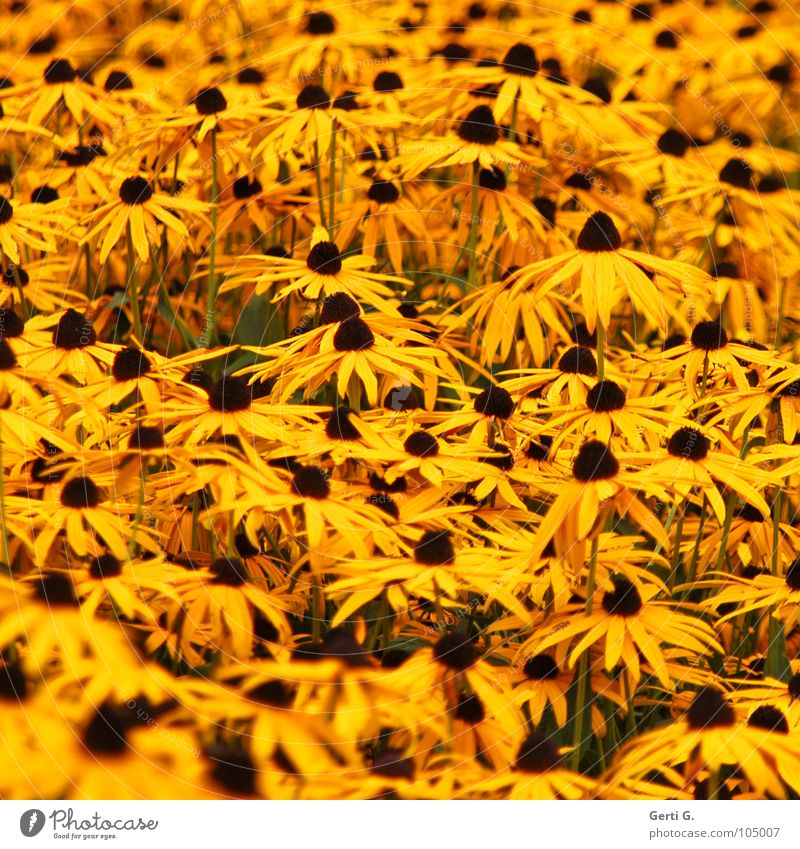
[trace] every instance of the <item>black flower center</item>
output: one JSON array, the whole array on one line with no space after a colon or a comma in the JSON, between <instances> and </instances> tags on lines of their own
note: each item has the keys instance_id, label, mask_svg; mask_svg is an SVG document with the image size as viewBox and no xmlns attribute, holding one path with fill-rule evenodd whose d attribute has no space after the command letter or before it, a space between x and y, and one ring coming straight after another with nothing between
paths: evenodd
<instances>
[{"instance_id":1,"label":"black flower center","mask_svg":"<svg viewBox=\"0 0 800 849\"><path fill-rule=\"evenodd\" d=\"M761 705L752 713L747 722L748 726L763 728L767 730L785 734L789 732L789 727L787 719L783 712L775 706L769 705Z\"/></svg>"},{"instance_id":2,"label":"black flower center","mask_svg":"<svg viewBox=\"0 0 800 849\"><path fill-rule=\"evenodd\" d=\"M534 207L550 226L555 226L555 220L557 208L555 202L550 198L544 196L541 196L534 198L533 203Z\"/></svg>"},{"instance_id":3,"label":"black flower center","mask_svg":"<svg viewBox=\"0 0 800 849\"><path fill-rule=\"evenodd\" d=\"M531 440L525 450L526 456L538 462L544 462L547 458L554 439L548 435L542 435Z\"/></svg>"},{"instance_id":4,"label":"black flower center","mask_svg":"<svg viewBox=\"0 0 800 849\"><path fill-rule=\"evenodd\" d=\"M659 138L657 142L658 149L663 153L676 157L683 157L690 144L690 140L685 135L679 131L674 129L668 129Z\"/></svg>"},{"instance_id":5,"label":"black flower center","mask_svg":"<svg viewBox=\"0 0 800 849\"><path fill-rule=\"evenodd\" d=\"M350 415L352 411L348 408L339 406L331 414L326 424L325 431L326 435L331 439L352 441L360 439L360 434L358 430L350 420Z\"/></svg>"},{"instance_id":6,"label":"black flower center","mask_svg":"<svg viewBox=\"0 0 800 849\"><path fill-rule=\"evenodd\" d=\"M611 103L612 95L607 83L602 77L594 76L587 79L582 86L582 89L595 96L605 104Z\"/></svg>"},{"instance_id":7,"label":"black flower center","mask_svg":"<svg viewBox=\"0 0 800 849\"><path fill-rule=\"evenodd\" d=\"M589 391L587 395L587 407L598 412L609 412L623 409L626 402L626 394L616 382L607 380L596 383Z\"/></svg>"},{"instance_id":8,"label":"black flower center","mask_svg":"<svg viewBox=\"0 0 800 849\"><path fill-rule=\"evenodd\" d=\"M666 49L675 49L678 45L678 39L674 32L670 30L662 30L657 35L654 41L655 46Z\"/></svg>"},{"instance_id":9,"label":"black flower center","mask_svg":"<svg viewBox=\"0 0 800 849\"><path fill-rule=\"evenodd\" d=\"M9 201L5 197L0 197L0 225L7 223L13 216L13 207Z\"/></svg>"},{"instance_id":10,"label":"black flower center","mask_svg":"<svg viewBox=\"0 0 800 849\"><path fill-rule=\"evenodd\" d=\"M151 372L151 363L146 354L137 348L127 348L118 352L115 356L112 368L112 375L116 381L121 382L131 380L135 380Z\"/></svg>"},{"instance_id":11,"label":"black flower center","mask_svg":"<svg viewBox=\"0 0 800 849\"><path fill-rule=\"evenodd\" d=\"M602 600L602 606L607 613L626 617L635 615L642 607L641 597L635 585L623 576L616 575L611 578L614 589L604 593Z\"/></svg>"},{"instance_id":12,"label":"black flower center","mask_svg":"<svg viewBox=\"0 0 800 849\"><path fill-rule=\"evenodd\" d=\"M455 717L469 724L475 725L480 723L485 719L486 713L483 703L477 695L470 695L461 699L455 710Z\"/></svg>"},{"instance_id":13,"label":"black flower center","mask_svg":"<svg viewBox=\"0 0 800 849\"><path fill-rule=\"evenodd\" d=\"M122 571L122 567L119 561L110 553L106 553L95 559L91 563L89 571L92 578L99 580L106 578L111 578L120 575Z\"/></svg>"},{"instance_id":14,"label":"black flower center","mask_svg":"<svg viewBox=\"0 0 800 849\"><path fill-rule=\"evenodd\" d=\"M214 576L212 583L214 584L235 587L244 585L247 581L247 571L242 561L237 558L220 557L213 561L210 567L210 570Z\"/></svg>"},{"instance_id":15,"label":"black flower center","mask_svg":"<svg viewBox=\"0 0 800 849\"><path fill-rule=\"evenodd\" d=\"M245 176L235 180L232 187L235 199L243 200L257 195L263 191L263 186L257 178L251 179Z\"/></svg>"},{"instance_id":16,"label":"black flower center","mask_svg":"<svg viewBox=\"0 0 800 849\"><path fill-rule=\"evenodd\" d=\"M86 748L95 755L121 755L127 750L126 731L126 724L120 712L105 705L98 710L84 732L83 741Z\"/></svg>"},{"instance_id":17,"label":"black flower center","mask_svg":"<svg viewBox=\"0 0 800 849\"><path fill-rule=\"evenodd\" d=\"M795 591L800 590L800 558L796 558L791 564L786 571L785 582L790 589Z\"/></svg>"},{"instance_id":18,"label":"black flower center","mask_svg":"<svg viewBox=\"0 0 800 849\"><path fill-rule=\"evenodd\" d=\"M43 185L34 189L31 194L31 203L48 204L53 202L59 198L58 191L48 185Z\"/></svg>"},{"instance_id":19,"label":"black flower center","mask_svg":"<svg viewBox=\"0 0 800 849\"><path fill-rule=\"evenodd\" d=\"M211 777L227 791L237 796L250 796L255 793L257 770L249 754L221 744L212 747L207 754L213 766L211 772Z\"/></svg>"},{"instance_id":20,"label":"black flower center","mask_svg":"<svg viewBox=\"0 0 800 849\"><path fill-rule=\"evenodd\" d=\"M350 90L345 90L335 98L332 104L332 108L347 111L353 111L360 108L356 98L357 98L357 92Z\"/></svg>"},{"instance_id":21,"label":"black flower center","mask_svg":"<svg viewBox=\"0 0 800 849\"><path fill-rule=\"evenodd\" d=\"M133 84L128 74L120 70L112 70L109 74L104 84L104 91L109 92L133 89Z\"/></svg>"},{"instance_id":22,"label":"black flower center","mask_svg":"<svg viewBox=\"0 0 800 849\"><path fill-rule=\"evenodd\" d=\"M648 3L639 3L632 7L631 12L631 21L646 21L652 19L652 6Z\"/></svg>"},{"instance_id":23,"label":"black flower center","mask_svg":"<svg viewBox=\"0 0 800 849\"><path fill-rule=\"evenodd\" d=\"M391 483L388 483L384 478L373 472L369 477L369 484L371 488L377 492L396 493L403 493L407 491L408 483L405 477L400 477Z\"/></svg>"},{"instance_id":24,"label":"black flower center","mask_svg":"<svg viewBox=\"0 0 800 849\"><path fill-rule=\"evenodd\" d=\"M152 425L138 425L131 434L128 441L128 448L132 450L149 451L160 449L165 445L163 432L158 426Z\"/></svg>"},{"instance_id":25,"label":"black flower center","mask_svg":"<svg viewBox=\"0 0 800 849\"><path fill-rule=\"evenodd\" d=\"M342 292L337 292L325 298L321 309L320 320L322 324L329 324L342 322L360 315L360 309L358 303L346 293Z\"/></svg>"},{"instance_id":26,"label":"black flower center","mask_svg":"<svg viewBox=\"0 0 800 849\"><path fill-rule=\"evenodd\" d=\"M264 74L258 69L251 67L247 67L240 70L237 74L237 83L244 85L255 85L263 83L265 79Z\"/></svg>"},{"instance_id":27,"label":"black flower center","mask_svg":"<svg viewBox=\"0 0 800 849\"><path fill-rule=\"evenodd\" d=\"M304 87L298 95L296 99L296 104L298 109L327 109L330 105L330 97L323 87L311 84Z\"/></svg>"},{"instance_id":28,"label":"black flower center","mask_svg":"<svg viewBox=\"0 0 800 849\"><path fill-rule=\"evenodd\" d=\"M247 698L258 703L274 707L286 707L292 704L294 697L292 690L279 680L271 680L263 683L248 691Z\"/></svg>"},{"instance_id":29,"label":"black flower center","mask_svg":"<svg viewBox=\"0 0 800 849\"><path fill-rule=\"evenodd\" d=\"M368 198L373 201L383 204L395 203L399 199L400 193L396 186L392 182L383 180L376 179L369 188L368 193Z\"/></svg>"},{"instance_id":30,"label":"black flower center","mask_svg":"<svg viewBox=\"0 0 800 849\"><path fill-rule=\"evenodd\" d=\"M371 504L394 519L399 519L399 509L393 498L387 493L372 493L366 496L365 502Z\"/></svg>"},{"instance_id":31,"label":"black flower center","mask_svg":"<svg viewBox=\"0 0 800 849\"><path fill-rule=\"evenodd\" d=\"M341 271L342 265L341 255L337 247L333 242L327 241L320 241L311 249L306 260L307 266L313 272L324 275L333 276L337 274Z\"/></svg>"},{"instance_id":32,"label":"black flower center","mask_svg":"<svg viewBox=\"0 0 800 849\"><path fill-rule=\"evenodd\" d=\"M550 737L540 732L532 732L521 745L514 763L514 769L523 772L536 774L545 772L558 767L561 761L556 745Z\"/></svg>"},{"instance_id":33,"label":"black flower center","mask_svg":"<svg viewBox=\"0 0 800 849\"><path fill-rule=\"evenodd\" d=\"M375 758L370 769L371 773L385 778L413 780L415 772L413 758L405 757L401 751L396 749L388 749Z\"/></svg>"},{"instance_id":34,"label":"black flower center","mask_svg":"<svg viewBox=\"0 0 800 849\"><path fill-rule=\"evenodd\" d=\"M687 718L690 729L698 730L719 727L728 727L734 725L735 721L734 709L727 701L720 690L712 686L706 686L694 698L687 712Z\"/></svg>"},{"instance_id":35,"label":"black flower center","mask_svg":"<svg viewBox=\"0 0 800 849\"><path fill-rule=\"evenodd\" d=\"M573 464L573 474L576 479L583 482L612 478L619 472L619 464L608 445L596 440L585 442L581 447Z\"/></svg>"},{"instance_id":36,"label":"black flower center","mask_svg":"<svg viewBox=\"0 0 800 849\"><path fill-rule=\"evenodd\" d=\"M248 409L252 401L252 391L243 377L221 376L213 385L209 394L209 405L212 409L223 412L234 412Z\"/></svg>"},{"instance_id":37,"label":"black flower center","mask_svg":"<svg viewBox=\"0 0 800 849\"><path fill-rule=\"evenodd\" d=\"M26 270L18 266L8 265L2 272L2 282L7 286L12 287L16 286L18 282L21 287L25 287L30 281L30 277Z\"/></svg>"},{"instance_id":38,"label":"black flower center","mask_svg":"<svg viewBox=\"0 0 800 849\"><path fill-rule=\"evenodd\" d=\"M0 337L0 371L6 371L12 369L16 366L17 362L16 356L4 338Z\"/></svg>"},{"instance_id":39,"label":"black flower center","mask_svg":"<svg viewBox=\"0 0 800 849\"><path fill-rule=\"evenodd\" d=\"M420 457L436 457L439 453L439 443L436 437L424 430L420 430L413 433L408 436L404 443L404 450L413 456Z\"/></svg>"},{"instance_id":40,"label":"black flower center","mask_svg":"<svg viewBox=\"0 0 800 849\"><path fill-rule=\"evenodd\" d=\"M56 347L66 350L72 350L82 348L94 344L97 340L96 333L90 321L71 307L62 316L53 332L53 343Z\"/></svg>"},{"instance_id":41,"label":"black flower center","mask_svg":"<svg viewBox=\"0 0 800 849\"><path fill-rule=\"evenodd\" d=\"M735 187L747 189L752 188L753 171L750 165L746 160L739 158L733 158L726 163L721 170L719 176L719 182L731 185Z\"/></svg>"},{"instance_id":42,"label":"black flower center","mask_svg":"<svg viewBox=\"0 0 800 849\"><path fill-rule=\"evenodd\" d=\"M565 186L586 191L591 191L594 185L596 178L592 175L576 171L565 181Z\"/></svg>"},{"instance_id":43,"label":"black flower center","mask_svg":"<svg viewBox=\"0 0 800 849\"><path fill-rule=\"evenodd\" d=\"M0 701L20 702L26 699L27 695L27 682L23 673L18 663L0 665Z\"/></svg>"},{"instance_id":44,"label":"black flower center","mask_svg":"<svg viewBox=\"0 0 800 849\"><path fill-rule=\"evenodd\" d=\"M800 699L800 672L793 675L787 685L787 690L790 700L793 701Z\"/></svg>"},{"instance_id":45,"label":"black flower center","mask_svg":"<svg viewBox=\"0 0 800 849\"><path fill-rule=\"evenodd\" d=\"M493 145L500 139L500 131L495 121L491 108L485 105L480 105L471 110L461 122L458 129L458 134L461 139L467 142L483 145Z\"/></svg>"},{"instance_id":46,"label":"black flower center","mask_svg":"<svg viewBox=\"0 0 800 849\"><path fill-rule=\"evenodd\" d=\"M77 72L67 59L57 59L50 62L44 72L44 79L47 84L60 84L72 82L77 76Z\"/></svg>"},{"instance_id":47,"label":"black flower center","mask_svg":"<svg viewBox=\"0 0 800 849\"><path fill-rule=\"evenodd\" d=\"M434 659L448 668L455 671L464 671L474 665L478 658L478 652L471 637L465 634L454 632L443 636L433 645L433 653Z\"/></svg>"},{"instance_id":48,"label":"black flower center","mask_svg":"<svg viewBox=\"0 0 800 849\"><path fill-rule=\"evenodd\" d=\"M82 476L71 478L63 487L61 493L61 502L63 506L76 509L97 507L101 500L100 490L90 477Z\"/></svg>"},{"instance_id":49,"label":"black flower center","mask_svg":"<svg viewBox=\"0 0 800 849\"><path fill-rule=\"evenodd\" d=\"M710 449L710 440L698 430L689 426L678 429L670 438L667 445L668 453L673 456L698 461L702 460L707 456Z\"/></svg>"},{"instance_id":50,"label":"black flower center","mask_svg":"<svg viewBox=\"0 0 800 849\"><path fill-rule=\"evenodd\" d=\"M691 335L691 342L694 347L706 350L717 350L726 346L729 340L725 330L719 322L715 321L701 321L694 328Z\"/></svg>"},{"instance_id":51,"label":"black flower center","mask_svg":"<svg viewBox=\"0 0 800 849\"><path fill-rule=\"evenodd\" d=\"M764 517L760 510L749 504L745 504L735 512L736 517L744 521L762 523L764 522Z\"/></svg>"},{"instance_id":52,"label":"black flower center","mask_svg":"<svg viewBox=\"0 0 800 849\"><path fill-rule=\"evenodd\" d=\"M479 171L479 183L480 187L487 190L501 192L505 190L507 186L507 182L505 172L496 165L488 169L484 168Z\"/></svg>"},{"instance_id":53,"label":"black flower center","mask_svg":"<svg viewBox=\"0 0 800 849\"><path fill-rule=\"evenodd\" d=\"M227 107L227 102L222 92L217 87L208 87L200 90L194 99L194 104L199 114L204 115L212 115L224 111Z\"/></svg>"},{"instance_id":54,"label":"black flower center","mask_svg":"<svg viewBox=\"0 0 800 849\"><path fill-rule=\"evenodd\" d=\"M578 237L577 245L580 250L591 252L615 251L621 247L622 241L618 229L609 215L600 210L589 217Z\"/></svg>"},{"instance_id":55,"label":"black flower center","mask_svg":"<svg viewBox=\"0 0 800 849\"><path fill-rule=\"evenodd\" d=\"M773 65L767 72L766 76L769 81L781 85L785 85L791 82L792 71L791 66L787 63Z\"/></svg>"},{"instance_id":56,"label":"black flower center","mask_svg":"<svg viewBox=\"0 0 800 849\"><path fill-rule=\"evenodd\" d=\"M581 346L575 346L564 352L557 363L557 367L561 372L579 374L587 376L597 376L597 364L595 356L591 349Z\"/></svg>"},{"instance_id":57,"label":"black flower center","mask_svg":"<svg viewBox=\"0 0 800 849\"><path fill-rule=\"evenodd\" d=\"M414 547L414 559L421 564L431 566L442 566L452 564L455 560L455 551L453 546L450 532L443 530L433 530L425 532Z\"/></svg>"},{"instance_id":58,"label":"black flower center","mask_svg":"<svg viewBox=\"0 0 800 849\"><path fill-rule=\"evenodd\" d=\"M501 63L502 67L507 73L522 76L532 77L538 73L540 66L534 49L530 46L521 42L512 46L507 52Z\"/></svg>"},{"instance_id":59,"label":"black flower center","mask_svg":"<svg viewBox=\"0 0 800 849\"><path fill-rule=\"evenodd\" d=\"M324 500L330 495L330 485L327 473L322 468L315 466L302 466L294 472L292 486L295 493L304 498L309 498L317 500Z\"/></svg>"},{"instance_id":60,"label":"black flower center","mask_svg":"<svg viewBox=\"0 0 800 849\"><path fill-rule=\"evenodd\" d=\"M499 387L491 386L484 390L475 398L473 406L475 411L481 414L502 419L507 419L513 414L515 407L515 403L508 391Z\"/></svg>"},{"instance_id":61,"label":"black flower center","mask_svg":"<svg viewBox=\"0 0 800 849\"><path fill-rule=\"evenodd\" d=\"M358 317L354 317L343 321L334 335L333 343L335 349L341 352L366 350L374 345L375 341L374 334L364 320Z\"/></svg>"},{"instance_id":62,"label":"black flower center","mask_svg":"<svg viewBox=\"0 0 800 849\"><path fill-rule=\"evenodd\" d=\"M122 183L119 192L119 196L123 203L130 205L142 205L151 199L153 195L153 191L149 182L145 178L138 176L126 178Z\"/></svg>"},{"instance_id":63,"label":"black flower center","mask_svg":"<svg viewBox=\"0 0 800 849\"><path fill-rule=\"evenodd\" d=\"M306 32L312 35L328 35L333 34L336 30L336 23L334 18L326 12L322 11L308 13L305 28Z\"/></svg>"},{"instance_id":64,"label":"black flower center","mask_svg":"<svg viewBox=\"0 0 800 849\"><path fill-rule=\"evenodd\" d=\"M382 71L377 74L373 82L373 87L376 92L390 92L403 89L403 83L401 78L396 72L390 71Z\"/></svg>"},{"instance_id":65,"label":"black flower center","mask_svg":"<svg viewBox=\"0 0 800 849\"><path fill-rule=\"evenodd\" d=\"M390 409L399 412L419 409L422 405L415 387L408 385L403 385L394 388L388 392L384 399L383 405L386 409Z\"/></svg>"},{"instance_id":66,"label":"black flower center","mask_svg":"<svg viewBox=\"0 0 800 849\"><path fill-rule=\"evenodd\" d=\"M74 606L78 604L73 584L69 577L63 574L56 573L44 577L35 583L35 598L51 607L58 606Z\"/></svg>"},{"instance_id":67,"label":"black flower center","mask_svg":"<svg viewBox=\"0 0 800 849\"><path fill-rule=\"evenodd\" d=\"M551 655L544 653L533 656L527 660L523 669L525 676L531 680L548 680L558 677L559 673L558 665Z\"/></svg>"}]
</instances>

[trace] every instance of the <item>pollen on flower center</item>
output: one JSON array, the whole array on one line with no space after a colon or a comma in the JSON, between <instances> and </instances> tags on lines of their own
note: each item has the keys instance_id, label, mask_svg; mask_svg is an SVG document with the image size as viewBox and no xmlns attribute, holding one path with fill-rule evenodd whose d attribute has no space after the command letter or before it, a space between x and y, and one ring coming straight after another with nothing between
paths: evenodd
<instances>
[{"instance_id":1,"label":"pollen on flower center","mask_svg":"<svg viewBox=\"0 0 800 849\"><path fill-rule=\"evenodd\" d=\"M495 121L491 108L485 105L481 105L472 109L459 125L458 132L459 137L466 142L488 146L497 143L500 137L500 131Z\"/></svg>"},{"instance_id":2,"label":"pollen on flower center","mask_svg":"<svg viewBox=\"0 0 800 849\"><path fill-rule=\"evenodd\" d=\"M452 564L455 560L455 552L449 531L430 530L426 531L414 547L414 559L419 563L430 566L442 566Z\"/></svg>"},{"instance_id":3,"label":"pollen on flower center","mask_svg":"<svg viewBox=\"0 0 800 849\"><path fill-rule=\"evenodd\" d=\"M602 211L598 211L591 215L584 225L577 239L577 246L581 251L596 252L617 251L621 246L622 242L620 234L611 217Z\"/></svg>"},{"instance_id":4,"label":"pollen on flower center","mask_svg":"<svg viewBox=\"0 0 800 849\"><path fill-rule=\"evenodd\" d=\"M523 671L526 677L531 680L549 680L558 677L559 673L558 665L551 655L545 653L541 653L529 658L524 665Z\"/></svg>"},{"instance_id":5,"label":"pollen on flower center","mask_svg":"<svg viewBox=\"0 0 800 849\"><path fill-rule=\"evenodd\" d=\"M635 615L642 607L641 597L636 586L623 576L617 574L611 578L614 589L604 593L602 600L602 606L607 613L626 617Z\"/></svg>"},{"instance_id":6,"label":"pollen on flower center","mask_svg":"<svg viewBox=\"0 0 800 849\"><path fill-rule=\"evenodd\" d=\"M503 419L507 419L513 414L515 407L515 403L508 391L500 387L490 386L479 394L474 400L473 407L475 411L484 415Z\"/></svg>"},{"instance_id":7,"label":"pollen on flower center","mask_svg":"<svg viewBox=\"0 0 800 849\"><path fill-rule=\"evenodd\" d=\"M457 671L464 671L474 665L478 658L478 652L471 637L463 633L453 632L443 636L433 645L433 653L434 659L448 668Z\"/></svg>"},{"instance_id":8,"label":"pollen on flower center","mask_svg":"<svg viewBox=\"0 0 800 849\"><path fill-rule=\"evenodd\" d=\"M728 337L726 332L720 323L716 321L701 321L694 328L691 335L691 342L694 347L705 350L717 350L725 347L728 343Z\"/></svg>"},{"instance_id":9,"label":"pollen on flower center","mask_svg":"<svg viewBox=\"0 0 800 849\"><path fill-rule=\"evenodd\" d=\"M670 438L667 445L668 453L673 456L684 458L694 461L700 461L706 457L710 449L710 440L698 430L689 426L678 429Z\"/></svg>"},{"instance_id":10,"label":"pollen on flower center","mask_svg":"<svg viewBox=\"0 0 800 849\"><path fill-rule=\"evenodd\" d=\"M573 475L576 479L584 482L612 478L619 472L619 464L608 445L596 440L591 440L582 445L573 464Z\"/></svg>"},{"instance_id":11,"label":"pollen on flower center","mask_svg":"<svg viewBox=\"0 0 800 849\"><path fill-rule=\"evenodd\" d=\"M541 732L533 732L525 739L518 752L514 764L514 769L518 771L535 774L543 773L558 767L561 761L556 745L550 737Z\"/></svg>"},{"instance_id":12,"label":"pollen on flower center","mask_svg":"<svg viewBox=\"0 0 800 849\"><path fill-rule=\"evenodd\" d=\"M626 397L625 393L617 383L613 381L605 380L599 382L592 387L587 394L587 407L597 412L608 412L623 409L626 403Z\"/></svg>"},{"instance_id":13,"label":"pollen on flower center","mask_svg":"<svg viewBox=\"0 0 800 849\"><path fill-rule=\"evenodd\" d=\"M698 692L694 698L687 712L687 720L690 728L697 730L719 727L728 727L735 724L735 715L733 707L729 704L720 690L712 686L707 686Z\"/></svg>"},{"instance_id":14,"label":"pollen on flower center","mask_svg":"<svg viewBox=\"0 0 800 849\"><path fill-rule=\"evenodd\" d=\"M529 45L520 42L512 46L507 52L501 63L504 70L508 73L521 76L534 77L538 72L540 66L534 49Z\"/></svg>"},{"instance_id":15,"label":"pollen on flower center","mask_svg":"<svg viewBox=\"0 0 800 849\"><path fill-rule=\"evenodd\" d=\"M63 506L76 509L97 507L101 500L100 490L90 477L80 476L70 479L63 487L61 493L61 502Z\"/></svg>"},{"instance_id":16,"label":"pollen on flower center","mask_svg":"<svg viewBox=\"0 0 800 849\"><path fill-rule=\"evenodd\" d=\"M127 348L118 352L115 356L112 368L112 375L116 381L121 382L131 380L135 380L150 373L152 369L151 363L146 354L137 348Z\"/></svg>"},{"instance_id":17,"label":"pollen on flower center","mask_svg":"<svg viewBox=\"0 0 800 849\"><path fill-rule=\"evenodd\" d=\"M321 241L314 245L311 249L306 260L307 267L313 272L324 275L333 276L337 274L341 271L342 265L341 255L337 247L333 242L327 241Z\"/></svg>"},{"instance_id":18,"label":"pollen on flower center","mask_svg":"<svg viewBox=\"0 0 800 849\"><path fill-rule=\"evenodd\" d=\"M292 486L295 493L302 497L318 500L325 500L330 495L330 485L327 473L322 468L315 466L302 466L294 472Z\"/></svg>"}]
</instances>

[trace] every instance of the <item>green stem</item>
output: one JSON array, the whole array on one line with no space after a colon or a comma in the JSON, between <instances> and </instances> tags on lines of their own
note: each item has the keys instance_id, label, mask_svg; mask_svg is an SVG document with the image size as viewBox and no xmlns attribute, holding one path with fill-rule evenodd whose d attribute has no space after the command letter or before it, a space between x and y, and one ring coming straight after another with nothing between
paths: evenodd
<instances>
[{"instance_id":1,"label":"green stem","mask_svg":"<svg viewBox=\"0 0 800 849\"><path fill-rule=\"evenodd\" d=\"M216 258L218 211L218 165L216 128L212 128L211 133L212 161L212 185L211 198L212 208L211 213L212 229L209 247L209 264L207 304L203 334L206 339L206 347L211 348L216 342L217 337L216 330L215 306L218 288L216 269Z\"/></svg>"},{"instance_id":2,"label":"green stem","mask_svg":"<svg viewBox=\"0 0 800 849\"><path fill-rule=\"evenodd\" d=\"M130 221L127 222L127 285L126 289L131 305L133 316L133 322L134 334L141 343L143 339L138 287L136 262L132 232Z\"/></svg>"},{"instance_id":3,"label":"green stem","mask_svg":"<svg viewBox=\"0 0 800 849\"><path fill-rule=\"evenodd\" d=\"M336 183L336 166L337 134L337 122L335 117L332 122L332 128L331 143L329 161L329 207L328 218L330 229L330 238L333 239L335 224L335 213Z\"/></svg>"},{"instance_id":4,"label":"green stem","mask_svg":"<svg viewBox=\"0 0 800 849\"><path fill-rule=\"evenodd\" d=\"M318 140L315 137L314 144L314 164L318 201L320 220L321 226L327 230L328 228L324 204L324 197L319 148Z\"/></svg>"},{"instance_id":5,"label":"green stem","mask_svg":"<svg viewBox=\"0 0 800 849\"><path fill-rule=\"evenodd\" d=\"M604 380L605 370L606 328L598 321L596 329L597 329L597 374L598 382Z\"/></svg>"},{"instance_id":6,"label":"green stem","mask_svg":"<svg viewBox=\"0 0 800 849\"><path fill-rule=\"evenodd\" d=\"M467 292L472 292L476 286L477 270L477 240L479 217L479 180L480 166L476 160L473 167L472 197L470 227L467 246L468 264Z\"/></svg>"},{"instance_id":7,"label":"green stem","mask_svg":"<svg viewBox=\"0 0 800 849\"><path fill-rule=\"evenodd\" d=\"M582 655L579 666L576 700L576 711L573 729L573 749L571 755L571 767L574 771L578 771L580 763L584 731L587 719L591 722L591 706L592 696L590 682L589 655L588 651ZM592 540L591 552L587 585L587 596L585 608L585 616L590 616L592 612L599 544L599 539L596 535Z\"/></svg>"}]
</instances>

